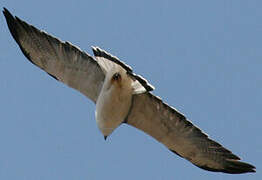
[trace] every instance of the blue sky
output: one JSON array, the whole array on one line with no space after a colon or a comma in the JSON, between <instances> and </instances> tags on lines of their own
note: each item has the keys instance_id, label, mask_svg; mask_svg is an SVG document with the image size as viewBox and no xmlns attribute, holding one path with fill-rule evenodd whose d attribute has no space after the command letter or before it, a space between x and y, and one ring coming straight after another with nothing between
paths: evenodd
<instances>
[{"instance_id":1,"label":"blue sky","mask_svg":"<svg viewBox=\"0 0 262 180\"><path fill-rule=\"evenodd\" d=\"M191 0L179 1L175 0L151 1L136 0L128 1L119 0L65 1L29 1L1 0L0 7L7 7L13 14L63 40L67 40L91 54L91 46L96 45L108 51L133 67L135 72L142 75L156 87L154 94L162 97L165 102L177 108L205 132L246 161L257 167L257 174L231 175L204 171L172 153L154 139L140 131L126 125L119 127L105 142L97 127L94 114L95 105L82 94L56 81L38 68L34 66L24 57L10 34L2 14L0 18L0 90L0 179L27 180L118 179L154 179L158 180L181 179L233 179L244 180L261 178L262 158L261 128L262 86L262 21L262 2L257 0L248 1L208 0L199 1Z\"/></svg>"}]
</instances>

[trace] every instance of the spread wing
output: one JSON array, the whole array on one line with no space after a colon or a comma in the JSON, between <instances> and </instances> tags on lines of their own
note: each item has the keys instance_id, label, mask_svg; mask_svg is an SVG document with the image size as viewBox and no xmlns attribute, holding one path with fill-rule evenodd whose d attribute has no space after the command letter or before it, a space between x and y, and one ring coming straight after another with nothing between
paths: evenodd
<instances>
[{"instance_id":1,"label":"spread wing","mask_svg":"<svg viewBox=\"0 0 262 180\"><path fill-rule=\"evenodd\" d=\"M255 167L249 164L238 161L241 159L225 148L218 143L212 140L198 128L185 118L185 116L173 108L162 102L162 100L148 92L143 94L134 95L133 100L132 108L129 113L126 123L139 129L152 136L176 154L188 160L195 165L203 169L211 171L230 173L234 174L250 172L255 172Z\"/></svg>"},{"instance_id":2,"label":"spread wing","mask_svg":"<svg viewBox=\"0 0 262 180\"><path fill-rule=\"evenodd\" d=\"M5 16L9 29L13 37L18 44L21 50L26 57L34 64L39 67L53 77L58 80L79 91L85 95L93 101L96 102L98 96L104 80L104 76L105 76L97 62L94 58L78 48L68 42L63 42L56 38L50 35L45 32L39 30L33 26L28 24L17 17L13 17L9 11L5 7L3 12Z\"/></svg>"}]
</instances>

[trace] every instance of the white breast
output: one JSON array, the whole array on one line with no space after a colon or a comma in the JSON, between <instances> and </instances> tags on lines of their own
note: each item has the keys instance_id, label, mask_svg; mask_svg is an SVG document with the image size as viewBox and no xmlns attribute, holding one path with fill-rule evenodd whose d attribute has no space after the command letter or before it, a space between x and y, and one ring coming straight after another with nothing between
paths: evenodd
<instances>
[{"instance_id":1,"label":"white breast","mask_svg":"<svg viewBox=\"0 0 262 180\"><path fill-rule=\"evenodd\" d=\"M106 76L105 81L102 88L96 103L96 121L100 130L105 137L111 134L115 128L116 128L123 122L127 115L131 104L131 100L133 92L132 83L131 78L127 75L125 70L119 66L108 72ZM120 83L112 82L112 75L117 72L120 73L122 79Z\"/></svg>"}]
</instances>

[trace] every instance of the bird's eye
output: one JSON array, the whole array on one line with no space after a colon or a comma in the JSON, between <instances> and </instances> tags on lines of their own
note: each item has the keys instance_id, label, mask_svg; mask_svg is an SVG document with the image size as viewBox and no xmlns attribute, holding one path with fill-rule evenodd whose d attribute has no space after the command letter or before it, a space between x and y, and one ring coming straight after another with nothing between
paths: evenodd
<instances>
[{"instance_id":1,"label":"bird's eye","mask_svg":"<svg viewBox=\"0 0 262 180\"><path fill-rule=\"evenodd\" d=\"M112 79L116 81L121 79L121 75L119 73L115 73L112 78Z\"/></svg>"}]
</instances>

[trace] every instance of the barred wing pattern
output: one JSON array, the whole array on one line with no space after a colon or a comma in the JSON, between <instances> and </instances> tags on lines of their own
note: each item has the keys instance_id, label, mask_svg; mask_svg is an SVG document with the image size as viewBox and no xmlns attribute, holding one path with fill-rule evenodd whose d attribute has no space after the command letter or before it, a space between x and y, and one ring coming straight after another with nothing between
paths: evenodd
<instances>
[{"instance_id":1,"label":"barred wing pattern","mask_svg":"<svg viewBox=\"0 0 262 180\"><path fill-rule=\"evenodd\" d=\"M218 143L208 138L208 136L186 119L186 117L175 109L166 104L159 98L148 92L144 94L135 95L133 98L132 108L126 121L126 123L143 131L163 144L173 152L181 157L185 158L195 165L203 169L211 171L222 172L234 174L250 172L255 172L253 165L238 161L241 159L235 155L230 151L225 148Z\"/></svg>"},{"instance_id":2,"label":"barred wing pattern","mask_svg":"<svg viewBox=\"0 0 262 180\"><path fill-rule=\"evenodd\" d=\"M7 9L4 9L4 13L10 31L13 37L18 44L23 53L31 62L45 71L50 75L56 79L79 91L89 98L94 102L96 102L98 96L104 80L105 76L98 64L94 58L68 42L63 42L56 38L50 35L43 31L41 31L21 20L17 17L13 17Z\"/></svg>"}]
</instances>

